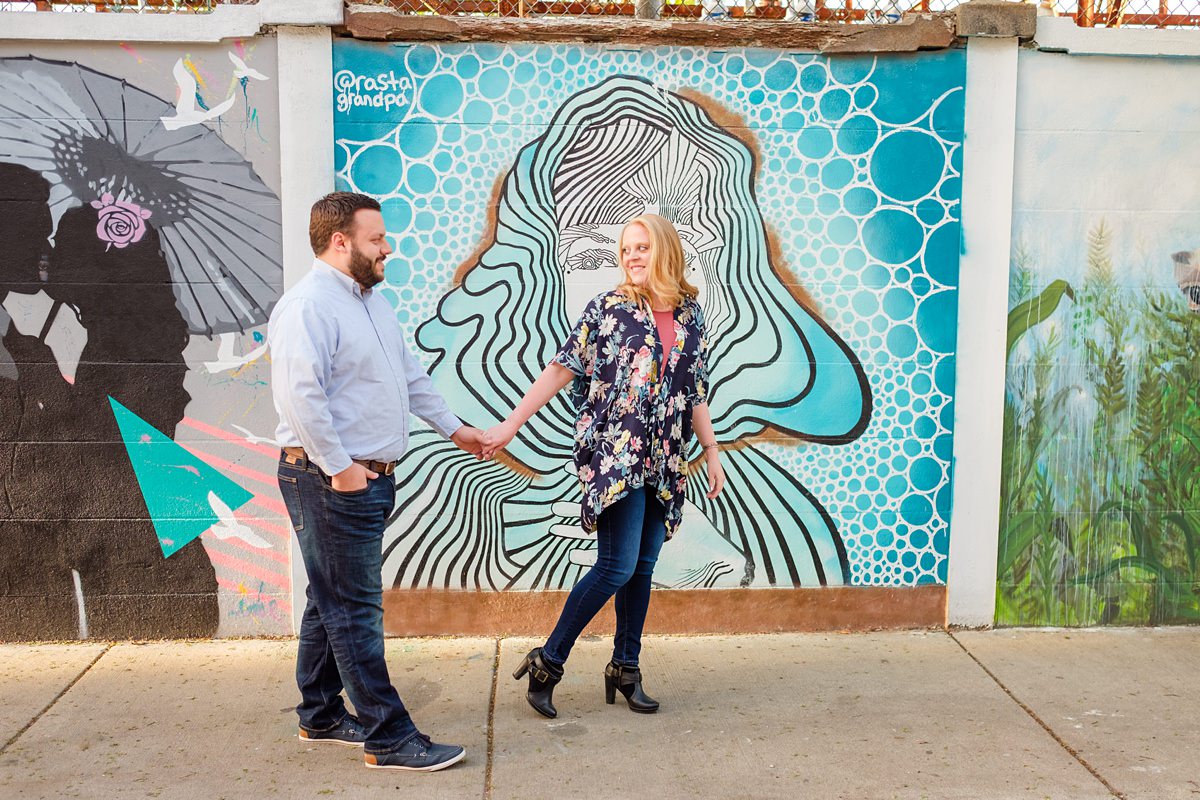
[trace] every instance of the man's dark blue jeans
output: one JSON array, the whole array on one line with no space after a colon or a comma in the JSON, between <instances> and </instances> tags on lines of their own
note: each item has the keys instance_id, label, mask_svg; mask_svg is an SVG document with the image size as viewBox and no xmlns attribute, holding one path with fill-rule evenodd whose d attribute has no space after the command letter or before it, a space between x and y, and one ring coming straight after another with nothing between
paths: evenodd
<instances>
[{"instance_id":1,"label":"man's dark blue jeans","mask_svg":"<svg viewBox=\"0 0 1200 800\"><path fill-rule=\"evenodd\" d=\"M297 708L301 726L311 731L325 731L338 725L348 713L340 694L343 687L353 704L366 733L365 751L376 754L387 753L400 747L418 732L390 679L384 655L382 596L382 541L386 521L395 504L395 477L380 475L360 491L345 493L334 491L329 478L316 465L303 459L292 465L283 456L277 472L281 491L297 536L308 577L307 602L300 629L296 676L302 699Z\"/></svg>"},{"instance_id":2,"label":"man's dark blue jeans","mask_svg":"<svg viewBox=\"0 0 1200 800\"><path fill-rule=\"evenodd\" d=\"M616 630L612 660L619 664L636 667L639 662L641 638L650 598L652 573L665 538L664 507L654 496L653 487L631 489L628 495L607 508L598 517L596 563L572 589L556 626L543 648L543 658L557 664L564 663L580 633L610 598L615 595Z\"/></svg>"}]
</instances>

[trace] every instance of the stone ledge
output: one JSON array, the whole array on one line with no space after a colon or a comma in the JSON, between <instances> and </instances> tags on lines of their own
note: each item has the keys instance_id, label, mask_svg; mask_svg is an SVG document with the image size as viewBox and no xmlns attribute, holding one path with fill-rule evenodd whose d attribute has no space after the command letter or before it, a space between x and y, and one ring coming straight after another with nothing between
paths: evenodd
<instances>
[{"instance_id":1,"label":"stone ledge","mask_svg":"<svg viewBox=\"0 0 1200 800\"><path fill-rule=\"evenodd\" d=\"M1038 16L1038 6L1031 3L1015 2L1008 0L971 0L955 8L956 19L955 26L959 37L1017 38L1022 43L1033 39L1036 32Z\"/></svg>"},{"instance_id":2,"label":"stone ledge","mask_svg":"<svg viewBox=\"0 0 1200 800\"><path fill-rule=\"evenodd\" d=\"M912 16L896 24L852 25L837 23L794 23L767 21L711 22L649 21L626 19L506 19L467 17L442 17L402 14L375 6L353 4L347 7L344 24L334 29L337 34L363 40L420 42L433 41L547 42L556 41L637 45L684 45L722 47L759 47L793 49L830 53L878 53L944 49L956 45L953 13Z\"/></svg>"}]
</instances>

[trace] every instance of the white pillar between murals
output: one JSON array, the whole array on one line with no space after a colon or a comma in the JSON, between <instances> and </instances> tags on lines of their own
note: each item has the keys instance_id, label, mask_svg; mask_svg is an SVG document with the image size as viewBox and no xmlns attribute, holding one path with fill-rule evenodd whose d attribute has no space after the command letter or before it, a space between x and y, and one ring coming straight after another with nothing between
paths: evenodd
<instances>
[{"instance_id":1,"label":"white pillar between murals","mask_svg":"<svg viewBox=\"0 0 1200 800\"><path fill-rule=\"evenodd\" d=\"M334 189L332 59L332 39L330 28L281 26L278 30L279 110L283 260L285 289L291 287L310 269L313 257L308 238L309 211L314 200ZM297 633L304 608L307 578L296 538L291 537L291 558L293 622Z\"/></svg>"},{"instance_id":2,"label":"white pillar between murals","mask_svg":"<svg viewBox=\"0 0 1200 800\"><path fill-rule=\"evenodd\" d=\"M289 288L309 270L313 257L308 238L309 211L314 201L334 188L332 57L332 36L328 27L277 27L279 71L279 108L283 258L285 288Z\"/></svg>"},{"instance_id":3,"label":"white pillar between murals","mask_svg":"<svg viewBox=\"0 0 1200 800\"><path fill-rule=\"evenodd\" d=\"M966 83L962 198L962 251L960 262L952 506L949 543L947 624L972 627L989 626L994 623L999 532L1004 390L1006 365L1007 303L1010 259L1014 172L1018 39L973 37L968 40Z\"/></svg>"}]
</instances>

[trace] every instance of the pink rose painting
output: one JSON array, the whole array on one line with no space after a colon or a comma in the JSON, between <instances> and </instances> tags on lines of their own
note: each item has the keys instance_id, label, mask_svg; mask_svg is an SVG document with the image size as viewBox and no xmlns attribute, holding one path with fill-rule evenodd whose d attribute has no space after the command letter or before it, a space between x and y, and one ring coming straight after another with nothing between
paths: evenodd
<instances>
[{"instance_id":1,"label":"pink rose painting","mask_svg":"<svg viewBox=\"0 0 1200 800\"><path fill-rule=\"evenodd\" d=\"M96 231L99 239L107 243L106 251L114 246L120 249L141 240L146 232L145 220L151 216L152 212L133 203L116 200L111 193L105 193L99 200L91 202L91 206L99 211L99 220Z\"/></svg>"}]
</instances>

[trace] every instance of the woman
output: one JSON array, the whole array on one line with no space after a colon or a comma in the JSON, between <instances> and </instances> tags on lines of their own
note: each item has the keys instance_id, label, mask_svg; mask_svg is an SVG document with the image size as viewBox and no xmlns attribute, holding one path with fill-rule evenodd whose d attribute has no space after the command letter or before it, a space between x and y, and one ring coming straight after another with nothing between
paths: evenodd
<instances>
[{"instance_id":1,"label":"woman","mask_svg":"<svg viewBox=\"0 0 1200 800\"><path fill-rule=\"evenodd\" d=\"M551 693L563 676L563 666L580 632L615 593L616 631L612 661L605 669L606 701L613 704L618 689L634 712L654 713L660 705L644 693L638 664L643 626L648 607L652 572L664 540L675 534L682 516L687 467L686 454L694 428L703 444L711 499L720 494L725 478L705 397L707 389L705 330L696 290L684 277L684 256L680 238L668 220L646 213L628 222L618 242L623 283L590 301L568 339L505 422L488 431L483 442L485 458L509 444L522 425L570 382L576 411L574 462L584 493L580 517L585 530L597 536L597 562L571 591L554 631L544 645L529 652L513 675L518 679L529 673L528 702L543 716L556 717Z\"/></svg>"}]
</instances>

